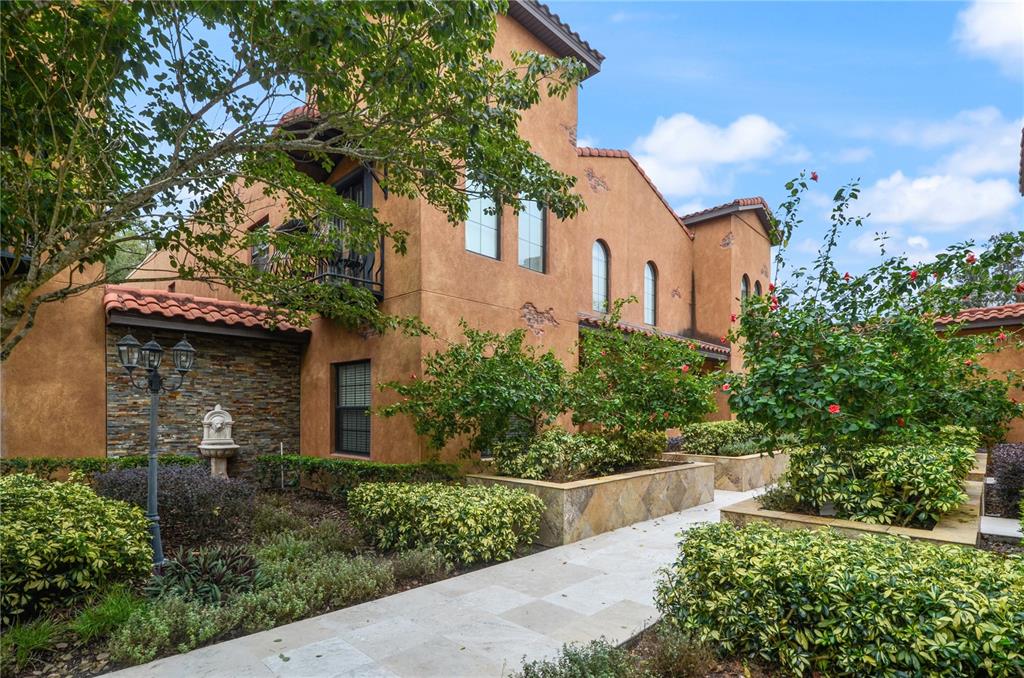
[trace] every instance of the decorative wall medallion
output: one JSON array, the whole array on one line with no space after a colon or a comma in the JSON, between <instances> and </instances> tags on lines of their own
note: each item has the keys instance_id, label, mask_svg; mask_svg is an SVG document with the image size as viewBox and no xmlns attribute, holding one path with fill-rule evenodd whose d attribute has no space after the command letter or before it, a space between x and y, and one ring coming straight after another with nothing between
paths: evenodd
<instances>
[{"instance_id":1,"label":"decorative wall medallion","mask_svg":"<svg viewBox=\"0 0 1024 678\"><path fill-rule=\"evenodd\" d=\"M671 294L672 298L682 298L681 290L677 287L672 289Z\"/></svg>"},{"instance_id":2,"label":"decorative wall medallion","mask_svg":"<svg viewBox=\"0 0 1024 678\"><path fill-rule=\"evenodd\" d=\"M731 247L734 241L734 234L730 231L723 237L720 243L720 248L727 249Z\"/></svg>"},{"instance_id":3,"label":"decorative wall medallion","mask_svg":"<svg viewBox=\"0 0 1024 678\"><path fill-rule=\"evenodd\" d=\"M567 134L570 145L575 148L577 143L577 125L568 125L564 123L561 123L560 126Z\"/></svg>"}]
</instances>

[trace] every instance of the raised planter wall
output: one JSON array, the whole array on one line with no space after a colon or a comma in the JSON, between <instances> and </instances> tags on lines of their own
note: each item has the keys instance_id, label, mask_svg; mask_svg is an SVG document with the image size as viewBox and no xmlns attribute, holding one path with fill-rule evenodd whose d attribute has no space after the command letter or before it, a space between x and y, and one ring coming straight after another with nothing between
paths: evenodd
<instances>
[{"instance_id":1,"label":"raised planter wall","mask_svg":"<svg viewBox=\"0 0 1024 678\"><path fill-rule=\"evenodd\" d=\"M677 463L690 461L712 463L715 470L715 489L731 491L745 491L766 486L776 481L788 467L789 461L788 453L778 451L772 456L760 453L741 456L698 455L670 452L663 455L664 461Z\"/></svg>"},{"instance_id":2,"label":"raised planter wall","mask_svg":"<svg viewBox=\"0 0 1024 678\"><path fill-rule=\"evenodd\" d=\"M896 526L868 524L856 521L786 512L764 510L758 498L749 499L721 509L721 518L741 527L753 521L768 522L785 529L815 529L832 528L849 537L856 538L871 534L888 534L905 536L915 539L937 543L976 546L979 534L983 483L969 481L964 485L968 498L961 507L944 516L931 530Z\"/></svg>"},{"instance_id":3,"label":"raised planter wall","mask_svg":"<svg viewBox=\"0 0 1024 678\"><path fill-rule=\"evenodd\" d=\"M712 501L714 494L714 465L707 463L688 463L566 483L557 483L481 474L467 475L467 483L490 485L497 484L523 489L539 497L546 504L537 541L546 547L571 543L598 534Z\"/></svg>"}]
</instances>

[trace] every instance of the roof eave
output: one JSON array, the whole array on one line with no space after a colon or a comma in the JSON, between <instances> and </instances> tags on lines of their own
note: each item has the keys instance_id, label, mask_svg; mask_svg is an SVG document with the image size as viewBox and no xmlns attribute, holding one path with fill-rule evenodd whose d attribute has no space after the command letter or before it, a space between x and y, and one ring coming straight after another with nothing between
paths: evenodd
<instances>
[{"instance_id":1,"label":"roof eave","mask_svg":"<svg viewBox=\"0 0 1024 678\"><path fill-rule=\"evenodd\" d=\"M587 68L588 78L599 72L604 58L602 54L588 45L576 34L572 32L544 7L534 0L510 0L508 15L521 24L562 57L571 56L581 61Z\"/></svg>"},{"instance_id":2,"label":"roof eave","mask_svg":"<svg viewBox=\"0 0 1024 678\"><path fill-rule=\"evenodd\" d=\"M772 224L766 209L761 205L726 205L695 216L681 217L682 222L688 227L725 216L746 211L754 211L766 233L773 244L777 244L777 233Z\"/></svg>"}]
</instances>

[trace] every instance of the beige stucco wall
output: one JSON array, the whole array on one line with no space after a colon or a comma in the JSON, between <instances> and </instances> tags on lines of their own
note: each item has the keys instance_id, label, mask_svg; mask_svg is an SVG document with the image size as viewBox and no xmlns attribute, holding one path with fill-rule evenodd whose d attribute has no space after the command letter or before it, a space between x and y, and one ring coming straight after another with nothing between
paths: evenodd
<instances>
[{"instance_id":1,"label":"beige stucco wall","mask_svg":"<svg viewBox=\"0 0 1024 678\"><path fill-rule=\"evenodd\" d=\"M103 287L99 287L60 302L47 303L40 307L35 324L0 367L0 392L3 396L0 411L0 456L54 456L69 457L102 456L106 454L105 379L105 322L102 304ZM63 276L44 287L45 292L63 286L68 279ZM88 268L84 274L76 274L76 285L81 275L87 280L92 279Z\"/></svg>"}]
</instances>

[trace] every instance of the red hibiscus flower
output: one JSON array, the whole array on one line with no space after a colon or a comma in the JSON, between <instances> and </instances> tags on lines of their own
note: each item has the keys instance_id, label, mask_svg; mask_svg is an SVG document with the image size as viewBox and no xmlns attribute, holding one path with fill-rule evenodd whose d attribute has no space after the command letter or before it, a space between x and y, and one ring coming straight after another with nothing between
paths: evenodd
<instances>
[{"instance_id":1,"label":"red hibiscus flower","mask_svg":"<svg viewBox=\"0 0 1024 678\"><path fill-rule=\"evenodd\" d=\"M738 314L731 314L730 319L731 317L731 322L736 322L738 316L736 315Z\"/></svg>"},{"instance_id":2,"label":"red hibiscus flower","mask_svg":"<svg viewBox=\"0 0 1024 678\"><path fill-rule=\"evenodd\" d=\"M730 390L731 386L729 383L726 383L722 384L721 389L724 393Z\"/></svg>"},{"instance_id":3,"label":"red hibiscus flower","mask_svg":"<svg viewBox=\"0 0 1024 678\"><path fill-rule=\"evenodd\" d=\"M719 338L721 343L726 343L727 341L727 337L723 336Z\"/></svg>"},{"instance_id":4,"label":"red hibiscus flower","mask_svg":"<svg viewBox=\"0 0 1024 678\"><path fill-rule=\"evenodd\" d=\"M769 292L773 292L775 290L775 286L774 283L769 283L768 286L768 290Z\"/></svg>"},{"instance_id":5,"label":"red hibiscus flower","mask_svg":"<svg viewBox=\"0 0 1024 678\"><path fill-rule=\"evenodd\" d=\"M972 265L977 262L977 258L975 254L973 253L968 253L965 259L965 260L967 264Z\"/></svg>"},{"instance_id":6,"label":"red hibiscus flower","mask_svg":"<svg viewBox=\"0 0 1024 678\"><path fill-rule=\"evenodd\" d=\"M1024 294L1024 281L1023 281L1021 282L1020 282L1016 285L1015 290L1016 294Z\"/></svg>"},{"instance_id":7,"label":"red hibiscus flower","mask_svg":"<svg viewBox=\"0 0 1024 678\"><path fill-rule=\"evenodd\" d=\"M687 373L689 370L690 369L689 365L683 364L680 369L683 373Z\"/></svg>"},{"instance_id":8,"label":"red hibiscus flower","mask_svg":"<svg viewBox=\"0 0 1024 678\"><path fill-rule=\"evenodd\" d=\"M832 403L834 404L829 405L828 409L829 413L834 415L840 413L841 407L837 404Z\"/></svg>"},{"instance_id":9,"label":"red hibiscus flower","mask_svg":"<svg viewBox=\"0 0 1024 678\"><path fill-rule=\"evenodd\" d=\"M667 411L663 413L663 417L664 419L668 419L670 416L669 411L668 413Z\"/></svg>"},{"instance_id":10,"label":"red hibiscus flower","mask_svg":"<svg viewBox=\"0 0 1024 678\"><path fill-rule=\"evenodd\" d=\"M810 174L810 179L813 181L817 182L819 179L818 173L816 171L812 171Z\"/></svg>"},{"instance_id":11,"label":"red hibiscus flower","mask_svg":"<svg viewBox=\"0 0 1024 678\"><path fill-rule=\"evenodd\" d=\"M997 339L1001 341L1006 340L1007 336L1004 332L1000 332L997 337Z\"/></svg>"},{"instance_id":12,"label":"red hibiscus flower","mask_svg":"<svg viewBox=\"0 0 1024 678\"><path fill-rule=\"evenodd\" d=\"M849 272L846 272L843 277L844 281L848 281L847 282L852 279L850 278L852 277Z\"/></svg>"},{"instance_id":13,"label":"red hibiscus flower","mask_svg":"<svg viewBox=\"0 0 1024 678\"><path fill-rule=\"evenodd\" d=\"M912 281L917 279L919 272L915 269L910 272L909 276Z\"/></svg>"},{"instance_id":14,"label":"red hibiscus flower","mask_svg":"<svg viewBox=\"0 0 1024 678\"><path fill-rule=\"evenodd\" d=\"M903 417L898 417L900 418L897 418L896 422L899 427L904 427L905 425L905 421Z\"/></svg>"},{"instance_id":15,"label":"red hibiscus flower","mask_svg":"<svg viewBox=\"0 0 1024 678\"><path fill-rule=\"evenodd\" d=\"M607 355L607 352L604 350L603 349L600 353L601 356L603 357Z\"/></svg>"},{"instance_id":16,"label":"red hibiscus flower","mask_svg":"<svg viewBox=\"0 0 1024 678\"><path fill-rule=\"evenodd\" d=\"M973 361L970 359L968 359L964 361L964 364L969 367L973 365Z\"/></svg>"}]
</instances>

